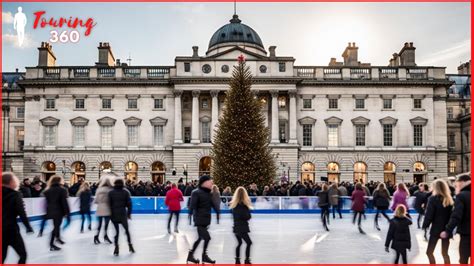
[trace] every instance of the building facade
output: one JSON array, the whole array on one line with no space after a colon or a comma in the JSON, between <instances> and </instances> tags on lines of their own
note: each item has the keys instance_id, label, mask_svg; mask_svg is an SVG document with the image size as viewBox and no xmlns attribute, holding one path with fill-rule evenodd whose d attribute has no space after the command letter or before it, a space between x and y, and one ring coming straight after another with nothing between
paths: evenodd
<instances>
[{"instance_id":1,"label":"building facade","mask_svg":"<svg viewBox=\"0 0 474 266\"><path fill-rule=\"evenodd\" d=\"M416 65L414 43L405 43L400 52L393 55L388 66L375 66L359 62L356 43L350 43L342 54L343 62L338 62L333 57L328 66L296 66L294 57L276 55L276 46L265 48L258 34L235 15L230 22L217 30L211 38L207 51L202 55L194 45L191 56L177 56L172 66L128 66L115 59L109 43L100 43L98 49L98 62L89 66L55 66L56 58L50 45L44 42L39 49L39 65L26 68L25 78L18 82L25 92L24 159L23 172L26 177L41 175L46 179L56 172L72 182L82 175L88 180L97 180L104 169L111 169L131 179L175 180L183 176L184 170L193 179L212 170L211 148L214 130L218 125L233 68L239 55L244 55L254 77L252 89L262 105L262 110L271 133L270 143L279 169L275 179L283 178L291 180L369 181L414 182L427 181L448 175L448 156L446 108L447 88L453 83L447 79L444 67L425 67Z\"/></svg>"}]
</instances>

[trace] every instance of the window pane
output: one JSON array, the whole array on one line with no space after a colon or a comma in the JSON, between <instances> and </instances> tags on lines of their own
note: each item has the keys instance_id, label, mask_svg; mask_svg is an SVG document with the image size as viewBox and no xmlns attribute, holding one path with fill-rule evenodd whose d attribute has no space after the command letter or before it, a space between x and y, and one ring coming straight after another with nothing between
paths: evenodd
<instances>
[{"instance_id":1,"label":"window pane","mask_svg":"<svg viewBox=\"0 0 474 266\"><path fill-rule=\"evenodd\" d=\"M383 108L386 109L392 109L392 99L383 99Z\"/></svg>"},{"instance_id":2,"label":"window pane","mask_svg":"<svg viewBox=\"0 0 474 266\"><path fill-rule=\"evenodd\" d=\"M338 107L338 99L329 99L329 109L337 109Z\"/></svg>"},{"instance_id":3,"label":"window pane","mask_svg":"<svg viewBox=\"0 0 474 266\"><path fill-rule=\"evenodd\" d=\"M209 122L202 122L202 142L205 143L210 143L210 127Z\"/></svg>"},{"instance_id":4,"label":"window pane","mask_svg":"<svg viewBox=\"0 0 474 266\"><path fill-rule=\"evenodd\" d=\"M310 99L303 99L303 108L306 109L311 109L312 107L312 100Z\"/></svg>"},{"instance_id":5,"label":"window pane","mask_svg":"<svg viewBox=\"0 0 474 266\"><path fill-rule=\"evenodd\" d=\"M284 62L280 62L279 65L279 72L285 72L286 70L286 66Z\"/></svg>"},{"instance_id":6,"label":"window pane","mask_svg":"<svg viewBox=\"0 0 474 266\"><path fill-rule=\"evenodd\" d=\"M138 146L138 126L136 125L129 125L128 127L127 125L128 137L128 146Z\"/></svg>"},{"instance_id":7,"label":"window pane","mask_svg":"<svg viewBox=\"0 0 474 266\"><path fill-rule=\"evenodd\" d=\"M105 109L111 109L111 99L102 99L102 108Z\"/></svg>"},{"instance_id":8,"label":"window pane","mask_svg":"<svg viewBox=\"0 0 474 266\"><path fill-rule=\"evenodd\" d=\"M392 146L393 144L393 125L391 124L384 124L383 127L383 142L384 146Z\"/></svg>"},{"instance_id":9,"label":"window pane","mask_svg":"<svg viewBox=\"0 0 474 266\"><path fill-rule=\"evenodd\" d=\"M85 108L84 99L76 99L75 102L75 108L78 109L83 109Z\"/></svg>"},{"instance_id":10,"label":"window pane","mask_svg":"<svg viewBox=\"0 0 474 266\"><path fill-rule=\"evenodd\" d=\"M84 146L85 138L85 127L83 126L74 126L74 146Z\"/></svg>"},{"instance_id":11,"label":"window pane","mask_svg":"<svg viewBox=\"0 0 474 266\"><path fill-rule=\"evenodd\" d=\"M356 146L365 146L365 125L357 125L356 128Z\"/></svg>"},{"instance_id":12,"label":"window pane","mask_svg":"<svg viewBox=\"0 0 474 266\"><path fill-rule=\"evenodd\" d=\"M16 118L19 119L24 119L25 112L25 108L23 107L17 107L16 110L17 111L16 114Z\"/></svg>"},{"instance_id":13,"label":"window pane","mask_svg":"<svg viewBox=\"0 0 474 266\"><path fill-rule=\"evenodd\" d=\"M46 109L55 109L55 99L46 99Z\"/></svg>"},{"instance_id":14,"label":"window pane","mask_svg":"<svg viewBox=\"0 0 474 266\"><path fill-rule=\"evenodd\" d=\"M312 146L312 125L308 124L304 124L306 125L303 125L303 146Z\"/></svg>"},{"instance_id":15,"label":"window pane","mask_svg":"<svg viewBox=\"0 0 474 266\"><path fill-rule=\"evenodd\" d=\"M47 146L55 146L56 142L56 126L45 126L44 129L44 145Z\"/></svg>"},{"instance_id":16,"label":"window pane","mask_svg":"<svg viewBox=\"0 0 474 266\"><path fill-rule=\"evenodd\" d=\"M186 72L190 72L190 63L184 63L184 71Z\"/></svg>"},{"instance_id":17,"label":"window pane","mask_svg":"<svg viewBox=\"0 0 474 266\"><path fill-rule=\"evenodd\" d=\"M138 108L137 103L137 99L128 99L128 109L136 109Z\"/></svg>"},{"instance_id":18,"label":"window pane","mask_svg":"<svg viewBox=\"0 0 474 266\"><path fill-rule=\"evenodd\" d=\"M328 128L328 146L338 146L338 126L336 125L329 125Z\"/></svg>"},{"instance_id":19,"label":"window pane","mask_svg":"<svg viewBox=\"0 0 474 266\"><path fill-rule=\"evenodd\" d=\"M161 125L156 125L158 126L154 126L154 145L157 146L163 146L163 126Z\"/></svg>"},{"instance_id":20,"label":"window pane","mask_svg":"<svg viewBox=\"0 0 474 266\"><path fill-rule=\"evenodd\" d=\"M422 108L421 99L414 99L414 108L418 109Z\"/></svg>"},{"instance_id":21,"label":"window pane","mask_svg":"<svg viewBox=\"0 0 474 266\"><path fill-rule=\"evenodd\" d=\"M415 125L413 126L414 142L414 146L422 146L423 144L423 134L422 129L423 131L423 126L421 125Z\"/></svg>"},{"instance_id":22,"label":"window pane","mask_svg":"<svg viewBox=\"0 0 474 266\"><path fill-rule=\"evenodd\" d=\"M365 107L365 100L363 99L357 99L355 100L356 102L356 109L364 109Z\"/></svg>"},{"instance_id":23,"label":"window pane","mask_svg":"<svg viewBox=\"0 0 474 266\"><path fill-rule=\"evenodd\" d=\"M285 124L284 122L279 125L279 135L280 143L286 143L286 122Z\"/></svg>"},{"instance_id":24,"label":"window pane","mask_svg":"<svg viewBox=\"0 0 474 266\"><path fill-rule=\"evenodd\" d=\"M163 99L155 99L154 102L154 108L157 109L163 109Z\"/></svg>"},{"instance_id":25,"label":"window pane","mask_svg":"<svg viewBox=\"0 0 474 266\"><path fill-rule=\"evenodd\" d=\"M111 147L112 145L112 131L113 127L111 126L102 126L101 129L101 142L103 147Z\"/></svg>"}]
</instances>

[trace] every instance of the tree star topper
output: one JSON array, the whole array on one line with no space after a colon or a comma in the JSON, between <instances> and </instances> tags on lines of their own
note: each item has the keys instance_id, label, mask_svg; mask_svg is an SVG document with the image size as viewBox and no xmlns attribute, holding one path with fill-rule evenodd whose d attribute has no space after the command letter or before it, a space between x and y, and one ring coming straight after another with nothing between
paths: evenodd
<instances>
[{"instance_id":1,"label":"tree star topper","mask_svg":"<svg viewBox=\"0 0 474 266\"><path fill-rule=\"evenodd\" d=\"M238 62L245 62L245 58L243 54L239 55L241 56L238 56L237 60L238 58Z\"/></svg>"}]
</instances>

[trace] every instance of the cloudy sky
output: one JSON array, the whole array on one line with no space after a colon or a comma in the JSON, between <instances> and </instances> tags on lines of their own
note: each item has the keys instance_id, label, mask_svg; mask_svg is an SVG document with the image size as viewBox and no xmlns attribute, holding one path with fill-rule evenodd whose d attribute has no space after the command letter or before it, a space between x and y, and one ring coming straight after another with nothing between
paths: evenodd
<instances>
[{"instance_id":1,"label":"cloudy sky","mask_svg":"<svg viewBox=\"0 0 474 266\"><path fill-rule=\"evenodd\" d=\"M404 42L413 42L416 48L416 60L418 65L446 66L449 73L457 73L457 65L470 59L470 3L237 3L237 12L242 21L258 32L266 48L271 45L277 46L277 55L296 57L296 65L327 65L332 56L341 60L341 55L348 42L355 42L359 48L359 60L377 65L387 65L392 53L399 52ZM227 23L233 13L233 3L3 3L2 17L3 45L3 71L24 70L25 66L37 66L37 48L41 42L49 40L51 28L41 28L33 29L34 13L41 10L46 11L45 18L76 17L83 19L92 18L97 23L88 37L84 37L84 29L79 29L80 39L78 43L54 43L53 48L57 58L57 65L93 65L97 60L97 47L99 42L107 41L111 44L116 58L126 59L131 55L133 65L173 65L175 56L191 55L193 45L199 46L201 56L207 50L209 39L218 28ZM19 48L13 25L13 17L20 5L28 20L25 43Z\"/></svg>"}]
</instances>

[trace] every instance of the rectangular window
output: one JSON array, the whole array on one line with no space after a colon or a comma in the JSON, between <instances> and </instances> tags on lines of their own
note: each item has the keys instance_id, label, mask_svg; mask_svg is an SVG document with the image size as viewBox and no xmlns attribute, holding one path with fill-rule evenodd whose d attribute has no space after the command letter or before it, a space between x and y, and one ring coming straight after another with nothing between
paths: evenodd
<instances>
[{"instance_id":1,"label":"rectangular window","mask_svg":"<svg viewBox=\"0 0 474 266\"><path fill-rule=\"evenodd\" d=\"M155 125L154 128L154 145L157 146L163 146L164 139L163 130L164 129L163 125Z\"/></svg>"},{"instance_id":2,"label":"rectangular window","mask_svg":"<svg viewBox=\"0 0 474 266\"><path fill-rule=\"evenodd\" d=\"M102 147L112 147L112 138L113 126L101 126L101 143Z\"/></svg>"},{"instance_id":3,"label":"rectangular window","mask_svg":"<svg viewBox=\"0 0 474 266\"><path fill-rule=\"evenodd\" d=\"M161 109L165 108L163 106L163 99L159 98L161 99L154 99L154 109Z\"/></svg>"},{"instance_id":4,"label":"rectangular window","mask_svg":"<svg viewBox=\"0 0 474 266\"><path fill-rule=\"evenodd\" d=\"M391 124L384 124L383 127L383 145L386 146L392 146L393 144L393 125Z\"/></svg>"},{"instance_id":5,"label":"rectangular window","mask_svg":"<svg viewBox=\"0 0 474 266\"><path fill-rule=\"evenodd\" d=\"M128 109L138 109L138 99L128 99Z\"/></svg>"},{"instance_id":6,"label":"rectangular window","mask_svg":"<svg viewBox=\"0 0 474 266\"><path fill-rule=\"evenodd\" d=\"M84 109L85 107L85 100L83 99L75 99L75 109Z\"/></svg>"},{"instance_id":7,"label":"rectangular window","mask_svg":"<svg viewBox=\"0 0 474 266\"><path fill-rule=\"evenodd\" d=\"M449 137L448 141L449 147L450 148L455 148L455 134L450 134Z\"/></svg>"},{"instance_id":8,"label":"rectangular window","mask_svg":"<svg viewBox=\"0 0 474 266\"><path fill-rule=\"evenodd\" d=\"M414 107L416 109L421 109L422 107L422 99L413 99Z\"/></svg>"},{"instance_id":9,"label":"rectangular window","mask_svg":"<svg viewBox=\"0 0 474 266\"><path fill-rule=\"evenodd\" d=\"M329 99L329 109L338 109L338 99Z\"/></svg>"},{"instance_id":10,"label":"rectangular window","mask_svg":"<svg viewBox=\"0 0 474 266\"><path fill-rule=\"evenodd\" d=\"M191 127L184 127L184 143L190 143L191 141Z\"/></svg>"},{"instance_id":11,"label":"rectangular window","mask_svg":"<svg viewBox=\"0 0 474 266\"><path fill-rule=\"evenodd\" d=\"M55 146L56 144L56 126L45 126L44 129L44 146Z\"/></svg>"},{"instance_id":12,"label":"rectangular window","mask_svg":"<svg viewBox=\"0 0 474 266\"><path fill-rule=\"evenodd\" d=\"M280 109L285 109L286 107L286 97L282 96L280 97L278 97L278 105Z\"/></svg>"},{"instance_id":13,"label":"rectangular window","mask_svg":"<svg viewBox=\"0 0 474 266\"><path fill-rule=\"evenodd\" d=\"M286 123L282 122L281 122L279 126L279 135L280 143L284 143L288 142L286 140Z\"/></svg>"},{"instance_id":14,"label":"rectangular window","mask_svg":"<svg viewBox=\"0 0 474 266\"><path fill-rule=\"evenodd\" d=\"M210 133L210 123L208 122L202 122L202 143L209 143L211 142Z\"/></svg>"},{"instance_id":15,"label":"rectangular window","mask_svg":"<svg viewBox=\"0 0 474 266\"><path fill-rule=\"evenodd\" d=\"M365 109L365 99L355 99L355 108L358 109Z\"/></svg>"},{"instance_id":16,"label":"rectangular window","mask_svg":"<svg viewBox=\"0 0 474 266\"><path fill-rule=\"evenodd\" d=\"M451 173L455 173L456 171L456 167L457 165L456 160L449 160L449 172Z\"/></svg>"},{"instance_id":17,"label":"rectangular window","mask_svg":"<svg viewBox=\"0 0 474 266\"><path fill-rule=\"evenodd\" d=\"M85 142L85 126L75 126L73 127L74 133L74 137L73 135L74 142L74 146L77 147L83 147Z\"/></svg>"},{"instance_id":18,"label":"rectangular window","mask_svg":"<svg viewBox=\"0 0 474 266\"><path fill-rule=\"evenodd\" d=\"M453 119L454 117L453 113L453 109L454 108L451 107L447 108L447 119Z\"/></svg>"},{"instance_id":19,"label":"rectangular window","mask_svg":"<svg viewBox=\"0 0 474 266\"><path fill-rule=\"evenodd\" d=\"M17 129L16 137L18 146L17 146L19 151L22 151L24 146L24 129Z\"/></svg>"},{"instance_id":20,"label":"rectangular window","mask_svg":"<svg viewBox=\"0 0 474 266\"><path fill-rule=\"evenodd\" d=\"M286 66L285 62L280 62L279 65L279 72L285 72L286 70Z\"/></svg>"},{"instance_id":21,"label":"rectangular window","mask_svg":"<svg viewBox=\"0 0 474 266\"><path fill-rule=\"evenodd\" d=\"M311 109L312 107L312 99L303 99L303 109Z\"/></svg>"},{"instance_id":22,"label":"rectangular window","mask_svg":"<svg viewBox=\"0 0 474 266\"><path fill-rule=\"evenodd\" d=\"M102 109L110 109L112 108L111 104L111 100L113 99L105 98L103 99L102 100Z\"/></svg>"},{"instance_id":23,"label":"rectangular window","mask_svg":"<svg viewBox=\"0 0 474 266\"><path fill-rule=\"evenodd\" d=\"M201 101L201 109L209 109L209 99L207 98L202 98Z\"/></svg>"},{"instance_id":24,"label":"rectangular window","mask_svg":"<svg viewBox=\"0 0 474 266\"><path fill-rule=\"evenodd\" d=\"M184 63L184 71L186 72L190 72L190 67L191 69L190 63Z\"/></svg>"},{"instance_id":25,"label":"rectangular window","mask_svg":"<svg viewBox=\"0 0 474 266\"><path fill-rule=\"evenodd\" d=\"M392 99L383 99L383 109L392 109Z\"/></svg>"},{"instance_id":26,"label":"rectangular window","mask_svg":"<svg viewBox=\"0 0 474 266\"><path fill-rule=\"evenodd\" d=\"M19 119L24 119L25 113L25 108L23 107L17 107L16 110L16 118Z\"/></svg>"},{"instance_id":27,"label":"rectangular window","mask_svg":"<svg viewBox=\"0 0 474 266\"><path fill-rule=\"evenodd\" d=\"M338 146L338 125L329 125L328 128L328 146L335 147L333 146Z\"/></svg>"},{"instance_id":28,"label":"rectangular window","mask_svg":"<svg viewBox=\"0 0 474 266\"><path fill-rule=\"evenodd\" d=\"M55 109L55 99L46 99L46 109Z\"/></svg>"},{"instance_id":29,"label":"rectangular window","mask_svg":"<svg viewBox=\"0 0 474 266\"><path fill-rule=\"evenodd\" d=\"M356 146L365 146L365 125L356 125Z\"/></svg>"},{"instance_id":30,"label":"rectangular window","mask_svg":"<svg viewBox=\"0 0 474 266\"><path fill-rule=\"evenodd\" d=\"M129 125L128 127L127 125L128 139L128 146L138 146L138 125Z\"/></svg>"},{"instance_id":31,"label":"rectangular window","mask_svg":"<svg viewBox=\"0 0 474 266\"><path fill-rule=\"evenodd\" d=\"M413 127L414 145L415 146L422 146L423 144L423 126L421 125L414 125Z\"/></svg>"},{"instance_id":32,"label":"rectangular window","mask_svg":"<svg viewBox=\"0 0 474 266\"><path fill-rule=\"evenodd\" d=\"M303 127L303 146L312 146L312 125L310 124L304 124Z\"/></svg>"}]
</instances>

